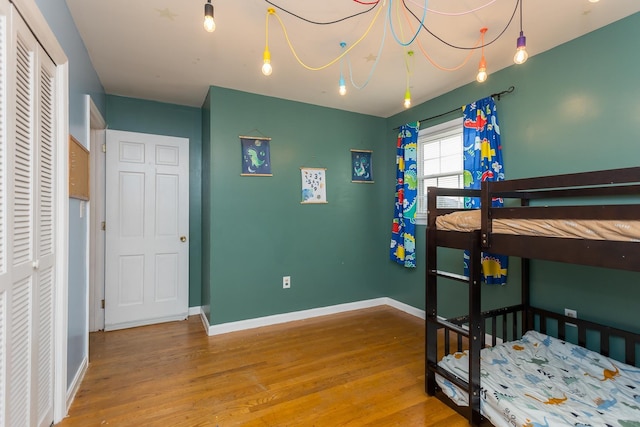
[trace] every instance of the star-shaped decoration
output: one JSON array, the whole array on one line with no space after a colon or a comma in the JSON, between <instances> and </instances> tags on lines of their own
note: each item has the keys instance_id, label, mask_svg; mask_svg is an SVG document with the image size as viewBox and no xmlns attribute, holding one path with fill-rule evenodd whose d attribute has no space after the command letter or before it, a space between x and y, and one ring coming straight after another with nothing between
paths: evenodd
<instances>
[{"instance_id":1,"label":"star-shaped decoration","mask_svg":"<svg viewBox=\"0 0 640 427\"><path fill-rule=\"evenodd\" d=\"M370 53L369 55L365 57L365 60L368 62L372 62L376 60L377 58L377 56Z\"/></svg>"},{"instance_id":2,"label":"star-shaped decoration","mask_svg":"<svg viewBox=\"0 0 640 427\"><path fill-rule=\"evenodd\" d=\"M156 10L159 14L160 17L166 18L172 21L174 20L174 18L178 16L178 15L174 13L167 8L163 8L165 9L156 9Z\"/></svg>"}]
</instances>

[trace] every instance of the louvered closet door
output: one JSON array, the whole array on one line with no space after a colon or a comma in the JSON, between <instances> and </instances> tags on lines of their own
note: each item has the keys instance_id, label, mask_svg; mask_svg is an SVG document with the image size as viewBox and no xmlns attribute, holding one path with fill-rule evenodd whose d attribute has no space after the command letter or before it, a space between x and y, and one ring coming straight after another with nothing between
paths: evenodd
<instances>
[{"instance_id":1,"label":"louvered closet door","mask_svg":"<svg viewBox=\"0 0 640 427\"><path fill-rule=\"evenodd\" d=\"M6 426L7 388L7 362L9 314L9 308L8 301L12 292L13 281L10 273L12 269L10 265L12 261L9 256L8 241L8 210L9 204L7 199L8 155L7 126L7 69L6 65L7 59L9 8L7 1L3 0L0 4L0 365L0 425Z\"/></svg>"},{"instance_id":2,"label":"louvered closet door","mask_svg":"<svg viewBox=\"0 0 640 427\"><path fill-rule=\"evenodd\" d=\"M3 350L6 379L2 380L3 394L0 424L14 427L25 426L49 426L53 419L53 348L55 261L54 204L55 68L15 10L10 10L8 45L6 67L0 74L9 81L1 85L7 97L0 118L6 154L2 159L2 172L6 171L6 191L0 198L8 214L2 228L6 234L6 268L0 278L1 303L6 334ZM2 0L3 13L7 10L6 1Z\"/></svg>"},{"instance_id":3,"label":"louvered closet door","mask_svg":"<svg viewBox=\"0 0 640 427\"><path fill-rule=\"evenodd\" d=\"M54 352L54 290L55 278L54 199L54 150L56 117L55 112L55 66L40 46L38 46L37 65L37 108L36 123L37 159L36 182L37 194L35 214L36 232L35 240L36 260L36 277L34 305L37 309L34 313L33 320L34 324L33 333L35 337L32 356L33 387L32 400L32 413L38 426L50 426L53 420Z\"/></svg>"}]
</instances>

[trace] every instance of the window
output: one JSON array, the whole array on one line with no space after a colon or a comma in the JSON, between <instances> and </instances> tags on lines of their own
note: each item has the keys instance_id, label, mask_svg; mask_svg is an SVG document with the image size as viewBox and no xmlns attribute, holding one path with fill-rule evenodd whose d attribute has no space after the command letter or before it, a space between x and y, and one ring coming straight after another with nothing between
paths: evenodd
<instances>
[{"instance_id":1,"label":"window","mask_svg":"<svg viewBox=\"0 0 640 427\"><path fill-rule=\"evenodd\" d=\"M423 129L419 132L418 139L418 205L416 219L419 224L425 224L427 213L427 187L434 186L453 188L463 188L463 136L462 117L442 124ZM437 207L449 207L456 208L464 206L462 198L453 197L449 199L440 199Z\"/></svg>"}]
</instances>

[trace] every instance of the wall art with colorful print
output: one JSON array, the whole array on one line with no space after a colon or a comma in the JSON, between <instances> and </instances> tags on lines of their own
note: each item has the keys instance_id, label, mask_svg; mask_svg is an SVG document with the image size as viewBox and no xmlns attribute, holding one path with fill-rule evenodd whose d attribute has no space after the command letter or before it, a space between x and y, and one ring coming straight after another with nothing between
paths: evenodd
<instances>
[{"instance_id":1,"label":"wall art with colorful print","mask_svg":"<svg viewBox=\"0 0 640 427\"><path fill-rule=\"evenodd\" d=\"M242 176L272 176L270 156L270 142L271 138L261 137L240 136L242 152Z\"/></svg>"},{"instance_id":2,"label":"wall art with colorful print","mask_svg":"<svg viewBox=\"0 0 640 427\"><path fill-rule=\"evenodd\" d=\"M372 150L359 150L351 149L351 164L352 182L359 183L374 183L372 172Z\"/></svg>"},{"instance_id":3,"label":"wall art with colorful print","mask_svg":"<svg viewBox=\"0 0 640 427\"><path fill-rule=\"evenodd\" d=\"M321 168L301 167L302 194L302 204L308 204L327 203L326 194L326 168Z\"/></svg>"}]
</instances>

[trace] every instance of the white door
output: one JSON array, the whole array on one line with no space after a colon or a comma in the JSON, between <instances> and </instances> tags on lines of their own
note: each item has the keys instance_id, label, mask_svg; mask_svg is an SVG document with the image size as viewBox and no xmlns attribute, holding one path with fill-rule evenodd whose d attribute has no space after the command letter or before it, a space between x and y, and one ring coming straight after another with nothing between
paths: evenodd
<instances>
[{"instance_id":1,"label":"white door","mask_svg":"<svg viewBox=\"0 0 640 427\"><path fill-rule=\"evenodd\" d=\"M53 420L54 336L54 296L56 270L55 212L55 175L56 101L55 66L31 33L18 13L5 2L0 1L2 21L0 46L2 67L0 90L1 105L7 105L0 113L0 274L0 393L0 425L15 426L49 426Z\"/></svg>"},{"instance_id":2,"label":"white door","mask_svg":"<svg viewBox=\"0 0 640 427\"><path fill-rule=\"evenodd\" d=\"M189 252L188 235L189 202L188 198L189 162L188 139L120 131L106 130L106 247L105 274L105 331L168 321L185 319L188 315L188 256Z\"/></svg>"}]
</instances>

